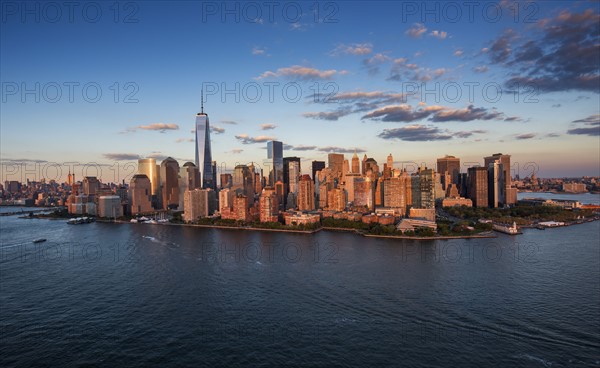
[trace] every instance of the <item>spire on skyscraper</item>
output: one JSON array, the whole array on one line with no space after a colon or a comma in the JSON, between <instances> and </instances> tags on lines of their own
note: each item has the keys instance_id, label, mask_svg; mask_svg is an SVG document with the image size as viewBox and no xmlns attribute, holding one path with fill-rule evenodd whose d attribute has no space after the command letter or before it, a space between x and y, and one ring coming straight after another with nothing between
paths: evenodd
<instances>
[{"instance_id":1,"label":"spire on skyscraper","mask_svg":"<svg viewBox=\"0 0 600 368\"><path fill-rule=\"evenodd\" d=\"M201 89L201 114L204 114L203 107L203 89Z\"/></svg>"}]
</instances>

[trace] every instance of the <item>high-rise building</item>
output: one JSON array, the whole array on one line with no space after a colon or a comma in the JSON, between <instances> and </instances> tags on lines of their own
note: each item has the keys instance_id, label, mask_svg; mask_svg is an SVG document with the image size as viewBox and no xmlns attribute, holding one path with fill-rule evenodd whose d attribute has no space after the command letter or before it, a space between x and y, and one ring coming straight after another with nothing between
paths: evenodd
<instances>
[{"instance_id":1,"label":"high-rise building","mask_svg":"<svg viewBox=\"0 0 600 368\"><path fill-rule=\"evenodd\" d=\"M392 171L394 167L393 162L393 157L391 153L387 156L387 166L390 171Z\"/></svg>"},{"instance_id":2,"label":"high-rise building","mask_svg":"<svg viewBox=\"0 0 600 368\"><path fill-rule=\"evenodd\" d=\"M152 185L150 179L144 174L136 174L131 179L129 187L129 202L131 205L131 214L134 215L141 213L146 213L152 211Z\"/></svg>"},{"instance_id":3,"label":"high-rise building","mask_svg":"<svg viewBox=\"0 0 600 368\"><path fill-rule=\"evenodd\" d=\"M190 222L195 221L200 218L207 217L214 213L216 205L216 196L215 191L210 188L204 189L197 189L184 191L184 211L183 218L185 222Z\"/></svg>"},{"instance_id":4,"label":"high-rise building","mask_svg":"<svg viewBox=\"0 0 600 368\"><path fill-rule=\"evenodd\" d=\"M277 199L277 195L273 187L265 187L262 192L260 198L259 202L260 208L260 222L277 222L278 220L279 204Z\"/></svg>"},{"instance_id":5,"label":"high-rise building","mask_svg":"<svg viewBox=\"0 0 600 368\"><path fill-rule=\"evenodd\" d=\"M341 177L343 171L344 155L335 153L332 153L328 154L328 167L337 178Z\"/></svg>"},{"instance_id":6,"label":"high-rise building","mask_svg":"<svg viewBox=\"0 0 600 368\"><path fill-rule=\"evenodd\" d=\"M226 188L230 188L232 185L232 175L228 173L223 173L225 174L220 174L220 187L221 189Z\"/></svg>"},{"instance_id":7,"label":"high-rise building","mask_svg":"<svg viewBox=\"0 0 600 368\"><path fill-rule=\"evenodd\" d=\"M320 171L325 168L325 162L323 161L312 161L312 176L315 181L317 180L317 172Z\"/></svg>"},{"instance_id":8,"label":"high-rise building","mask_svg":"<svg viewBox=\"0 0 600 368\"><path fill-rule=\"evenodd\" d=\"M195 131L196 149L195 155L196 165L201 172L202 182L202 188L211 188L216 189L216 181L215 172L213 172L213 164L211 147L209 118L203 109L203 93L201 99L201 112L196 115Z\"/></svg>"},{"instance_id":9,"label":"high-rise building","mask_svg":"<svg viewBox=\"0 0 600 368\"><path fill-rule=\"evenodd\" d=\"M232 185L231 189L235 191L239 194L244 194L248 198L253 200L254 196L253 177L254 176L250 169L247 165L237 165L234 169L232 180Z\"/></svg>"},{"instance_id":10,"label":"high-rise building","mask_svg":"<svg viewBox=\"0 0 600 368\"><path fill-rule=\"evenodd\" d=\"M503 164L499 160L495 160L489 164L487 168L488 172L488 206L494 208L502 206L506 203L506 189Z\"/></svg>"},{"instance_id":11,"label":"high-rise building","mask_svg":"<svg viewBox=\"0 0 600 368\"><path fill-rule=\"evenodd\" d=\"M83 180L82 184L83 194L87 196L95 196L97 192L100 188L100 183L96 177L86 176Z\"/></svg>"},{"instance_id":12,"label":"high-rise building","mask_svg":"<svg viewBox=\"0 0 600 368\"><path fill-rule=\"evenodd\" d=\"M179 169L179 202L178 209L180 210L184 208L184 198L183 193L188 190L193 190L201 187L200 173L196 166L191 162L187 162Z\"/></svg>"},{"instance_id":13,"label":"high-rise building","mask_svg":"<svg viewBox=\"0 0 600 368\"><path fill-rule=\"evenodd\" d=\"M505 184L505 204L511 205L517 202L516 193L516 189L512 187L511 168L511 157L512 156L500 153L497 153L490 156L484 158L484 165L486 168L497 159L501 165L502 163L503 171L502 177L503 176Z\"/></svg>"},{"instance_id":14,"label":"high-rise building","mask_svg":"<svg viewBox=\"0 0 600 368\"><path fill-rule=\"evenodd\" d=\"M147 158L143 159L138 159L138 169L137 173L145 175L149 178L152 187L151 191L151 195L158 195L160 187L159 176L159 172L157 169L156 159L152 158Z\"/></svg>"},{"instance_id":15,"label":"high-rise building","mask_svg":"<svg viewBox=\"0 0 600 368\"><path fill-rule=\"evenodd\" d=\"M355 193L354 198L354 205L357 207L365 207L369 210L374 210L374 198L373 183L369 177L365 178L359 178L355 179L354 188Z\"/></svg>"},{"instance_id":16,"label":"high-rise building","mask_svg":"<svg viewBox=\"0 0 600 368\"><path fill-rule=\"evenodd\" d=\"M99 217L117 218L123 216L123 208L121 204L121 197L114 195L108 196L100 196L98 199L98 203L97 212Z\"/></svg>"},{"instance_id":17,"label":"high-rise building","mask_svg":"<svg viewBox=\"0 0 600 368\"><path fill-rule=\"evenodd\" d=\"M162 205L163 209L176 209L179 204L179 163L174 159L169 157L162 161L160 168L160 174L162 194Z\"/></svg>"},{"instance_id":18,"label":"high-rise building","mask_svg":"<svg viewBox=\"0 0 600 368\"><path fill-rule=\"evenodd\" d=\"M399 208L406 209L406 204L403 183L400 177L392 177L384 181L384 206L392 208Z\"/></svg>"},{"instance_id":19,"label":"high-rise building","mask_svg":"<svg viewBox=\"0 0 600 368\"><path fill-rule=\"evenodd\" d=\"M474 207L488 207L488 169L485 167L472 167L468 169L468 178L467 195L472 201Z\"/></svg>"},{"instance_id":20,"label":"high-rise building","mask_svg":"<svg viewBox=\"0 0 600 368\"><path fill-rule=\"evenodd\" d=\"M267 158L272 161L268 162L271 166L271 172L269 176L269 185L272 186L278 181L283 181L283 146L282 142L278 141L268 141L267 144Z\"/></svg>"},{"instance_id":21,"label":"high-rise building","mask_svg":"<svg viewBox=\"0 0 600 368\"><path fill-rule=\"evenodd\" d=\"M446 155L445 157L439 158L437 160L437 172L442 175L442 183L445 190L449 184L458 184L459 180L460 170L460 159L453 156ZM450 176L451 181L447 182L445 175L446 171Z\"/></svg>"},{"instance_id":22,"label":"high-rise building","mask_svg":"<svg viewBox=\"0 0 600 368\"><path fill-rule=\"evenodd\" d=\"M300 163L301 161L299 157L284 157L283 160L283 169L284 195L285 201L287 204L287 194L291 192L296 194L298 190L298 183L301 172L301 168Z\"/></svg>"},{"instance_id":23,"label":"high-rise building","mask_svg":"<svg viewBox=\"0 0 600 368\"><path fill-rule=\"evenodd\" d=\"M351 172L356 174L360 174L360 161L355 149L355 151L354 154L352 158L351 168Z\"/></svg>"},{"instance_id":24,"label":"high-rise building","mask_svg":"<svg viewBox=\"0 0 600 368\"><path fill-rule=\"evenodd\" d=\"M309 175L302 175L299 182L299 189L297 199L297 204L298 210L303 211L313 211L315 208L315 194L314 183Z\"/></svg>"},{"instance_id":25,"label":"high-rise building","mask_svg":"<svg viewBox=\"0 0 600 368\"><path fill-rule=\"evenodd\" d=\"M346 195L344 190L339 188L335 188L327 191L327 209L334 211L344 211L346 207Z\"/></svg>"}]
</instances>

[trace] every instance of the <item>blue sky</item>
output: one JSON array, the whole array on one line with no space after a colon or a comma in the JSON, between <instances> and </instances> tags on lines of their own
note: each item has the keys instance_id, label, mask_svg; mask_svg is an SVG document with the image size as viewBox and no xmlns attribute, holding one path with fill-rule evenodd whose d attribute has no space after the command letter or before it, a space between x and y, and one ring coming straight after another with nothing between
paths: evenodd
<instances>
[{"instance_id":1,"label":"blue sky","mask_svg":"<svg viewBox=\"0 0 600 368\"><path fill-rule=\"evenodd\" d=\"M141 157L175 157L181 164L194 158L193 130L200 103L200 89L205 86L205 108L212 125L213 158L228 170L238 163L266 161L266 139L275 138L287 145L283 156L300 156L304 173L309 173L312 159L326 160L327 152L364 153L382 163L390 152L399 166L411 162L433 166L436 158L451 153L466 163L482 163L484 156L499 152L513 155L514 171L526 176L535 166L539 177L600 175L600 142L598 2L450 2L299 2L155 2L79 3L71 13L64 3L48 7L45 2L2 2L0 59L2 91L0 152L4 163L38 164L73 162L101 164L102 178L107 181L130 175L126 170L117 175L113 170Z\"/></svg>"}]
</instances>

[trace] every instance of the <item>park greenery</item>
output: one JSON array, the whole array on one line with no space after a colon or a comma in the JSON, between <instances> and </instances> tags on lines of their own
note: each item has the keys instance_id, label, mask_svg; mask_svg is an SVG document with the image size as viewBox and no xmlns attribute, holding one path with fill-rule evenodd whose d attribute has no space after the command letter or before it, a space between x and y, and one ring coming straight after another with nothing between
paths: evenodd
<instances>
[{"instance_id":1,"label":"park greenery","mask_svg":"<svg viewBox=\"0 0 600 368\"><path fill-rule=\"evenodd\" d=\"M569 210L556 206L543 206L517 205L509 208L492 208L468 207L464 206L458 207L445 207L444 210L452 216L462 219L474 221L481 219L489 219L499 223L511 224L514 222L518 225L531 225L541 221L573 222L581 218L593 217L593 213L589 210Z\"/></svg>"}]
</instances>

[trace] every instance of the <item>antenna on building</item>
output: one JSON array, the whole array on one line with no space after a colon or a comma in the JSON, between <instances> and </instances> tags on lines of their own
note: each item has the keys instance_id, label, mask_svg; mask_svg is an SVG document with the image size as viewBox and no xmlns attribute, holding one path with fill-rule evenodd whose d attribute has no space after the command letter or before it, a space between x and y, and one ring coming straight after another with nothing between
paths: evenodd
<instances>
[{"instance_id":1,"label":"antenna on building","mask_svg":"<svg viewBox=\"0 0 600 368\"><path fill-rule=\"evenodd\" d=\"M201 114L205 113L203 111L203 89L201 89Z\"/></svg>"}]
</instances>

